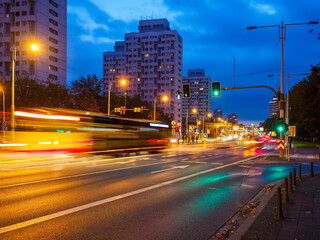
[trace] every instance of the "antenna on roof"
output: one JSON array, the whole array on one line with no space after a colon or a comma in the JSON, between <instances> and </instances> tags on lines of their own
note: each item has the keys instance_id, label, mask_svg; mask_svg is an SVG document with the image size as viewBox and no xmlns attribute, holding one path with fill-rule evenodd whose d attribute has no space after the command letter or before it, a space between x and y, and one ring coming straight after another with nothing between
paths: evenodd
<instances>
[{"instance_id":1,"label":"antenna on roof","mask_svg":"<svg viewBox=\"0 0 320 240\"><path fill-rule=\"evenodd\" d=\"M153 19L153 10L152 12L151 19Z\"/></svg>"}]
</instances>

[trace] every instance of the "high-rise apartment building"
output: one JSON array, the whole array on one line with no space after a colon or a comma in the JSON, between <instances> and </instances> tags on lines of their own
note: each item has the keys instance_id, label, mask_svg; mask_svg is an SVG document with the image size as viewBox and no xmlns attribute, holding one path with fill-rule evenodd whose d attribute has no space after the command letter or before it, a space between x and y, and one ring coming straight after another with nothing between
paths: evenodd
<instances>
[{"instance_id":1,"label":"high-rise apartment building","mask_svg":"<svg viewBox=\"0 0 320 240\"><path fill-rule=\"evenodd\" d=\"M125 91L129 96L140 95L142 100L152 104L156 101L156 109L162 109L171 119L175 120L178 126L181 124L182 116L182 106L181 96L177 94L177 90L181 92L182 78L182 60L183 40L176 30L171 30L167 19L154 19L150 20L140 20L138 28L140 32L125 33L125 40L122 42L116 42L115 47L115 51L103 53L103 77L106 90L112 84L111 91L122 95ZM122 78L127 80L127 84L123 86L119 83ZM168 96L169 100L165 102L161 101L164 95Z\"/></svg>"},{"instance_id":2,"label":"high-rise apartment building","mask_svg":"<svg viewBox=\"0 0 320 240\"><path fill-rule=\"evenodd\" d=\"M279 116L278 115L278 113L279 111L277 97L273 97L272 101L269 102L270 108L270 118L273 117Z\"/></svg>"},{"instance_id":3,"label":"high-rise apartment building","mask_svg":"<svg viewBox=\"0 0 320 240\"><path fill-rule=\"evenodd\" d=\"M235 113L231 113L230 115L229 113L228 120L229 123L238 124L238 117Z\"/></svg>"},{"instance_id":4,"label":"high-rise apartment building","mask_svg":"<svg viewBox=\"0 0 320 240\"><path fill-rule=\"evenodd\" d=\"M210 86L211 80L210 76L205 76L205 72L204 69L189 69L186 77L183 77L183 83L189 83L191 91L191 98L187 99L183 99L183 114L184 124L195 124L197 120L203 119L205 117L211 112L211 95L210 97L211 92L194 92L201 90L208 90L212 87ZM185 122L187 113L188 111L188 123ZM192 109L197 109L197 113L192 113Z\"/></svg>"},{"instance_id":5,"label":"high-rise apartment building","mask_svg":"<svg viewBox=\"0 0 320 240\"><path fill-rule=\"evenodd\" d=\"M44 81L48 79L53 82L58 82L66 86L66 55L67 41L66 37L67 11L67 0L1 0L0 5L0 80L11 80L12 62L14 49L16 50L15 73L16 78L28 76L33 79ZM30 44L36 43L39 47L39 51L35 53L30 50Z\"/></svg>"},{"instance_id":6,"label":"high-rise apartment building","mask_svg":"<svg viewBox=\"0 0 320 240\"><path fill-rule=\"evenodd\" d=\"M216 109L213 113L213 117L215 121L219 120L220 119L218 118L223 119L223 113L220 109Z\"/></svg>"}]
</instances>

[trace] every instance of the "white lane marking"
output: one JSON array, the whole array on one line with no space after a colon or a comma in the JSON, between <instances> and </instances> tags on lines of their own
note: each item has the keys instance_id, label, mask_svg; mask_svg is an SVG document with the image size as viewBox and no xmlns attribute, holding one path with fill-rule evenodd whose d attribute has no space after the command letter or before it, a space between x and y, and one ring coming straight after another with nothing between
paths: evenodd
<instances>
[{"instance_id":1,"label":"white lane marking","mask_svg":"<svg viewBox=\"0 0 320 240\"><path fill-rule=\"evenodd\" d=\"M207 162L199 161L194 162L196 163L203 164L207 164Z\"/></svg>"},{"instance_id":2,"label":"white lane marking","mask_svg":"<svg viewBox=\"0 0 320 240\"><path fill-rule=\"evenodd\" d=\"M207 156L201 156L201 158L205 158Z\"/></svg>"},{"instance_id":3,"label":"white lane marking","mask_svg":"<svg viewBox=\"0 0 320 240\"><path fill-rule=\"evenodd\" d=\"M185 158L180 161L183 161L190 160L187 158Z\"/></svg>"},{"instance_id":4,"label":"white lane marking","mask_svg":"<svg viewBox=\"0 0 320 240\"><path fill-rule=\"evenodd\" d=\"M197 176L201 175L220 169L225 168L229 166L235 165L252 159L258 158L260 156L255 156L250 158L241 160L233 163L226 164L226 165L210 169L199 172L172 180L157 184L137 190L116 196L108 198L94 202L69 209L58 212L40 217L22 222L14 224L4 227L0 228L0 234L15 230L22 228L42 222L46 221L60 217L77 212L104 204L132 196L145 192L149 191L178 182Z\"/></svg>"},{"instance_id":5,"label":"white lane marking","mask_svg":"<svg viewBox=\"0 0 320 240\"><path fill-rule=\"evenodd\" d=\"M155 171L151 172L152 174L157 173L164 172L165 171L169 171L175 169L183 169L190 166L191 165L183 165L181 166L176 166L171 168L160 170Z\"/></svg>"},{"instance_id":6,"label":"white lane marking","mask_svg":"<svg viewBox=\"0 0 320 240\"><path fill-rule=\"evenodd\" d=\"M116 164L123 164L135 162L137 160L132 159L134 160L132 160L121 162L116 162Z\"/></svg>"},{"instance_id":7,"label":"white lane marking","mask_svg":"<svg viewBox=\"0 0 320 240\"><path fill-rule=\"evenodd\" d=\"M28 185L46 182L59 180L75 178L80 177L93 175L97 174L110 172L124 170L142 167L146 167L151 166L165 164L162 162L160 163L156 163L143 165L139 166L135 166L123 168L114 169L99 171L88 173L74 175L62 177L53 178L49 179L45 179L41 180L15 184L7 185L0 186L0 189L8 188L13 187ZM173 162L177 162L175 159L174 161L170 161Z\"/></svg>"},{"instance_id":8,"label":"white lane marking","mask_svg":"<svg viewBox=\"0 0 320 240\"><path fill-rule=\"evenodd\" d=\"M218 165L223 165L223 163L211 163L209 164Z\"/></svg>"}]
</instances>

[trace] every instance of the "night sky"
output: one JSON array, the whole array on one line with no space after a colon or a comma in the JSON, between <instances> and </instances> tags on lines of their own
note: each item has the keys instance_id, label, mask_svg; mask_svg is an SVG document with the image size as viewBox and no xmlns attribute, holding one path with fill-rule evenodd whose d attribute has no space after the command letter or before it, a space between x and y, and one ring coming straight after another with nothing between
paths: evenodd
<instances>
[{"instance_id":1,"label":"night sky","mask_svg":"<svg viewBox=\"0 0 320 240\"><path fill-rule=\"evenodd\" d=\"M233 57L235 57L236 75L236 86L265 85L278 89L280 82L280 77L266 77L270 74L280 75L280 51L279 32L277 27L252 30L245 30L249 26L279 25L282 21L286 24L320 21L320 0L272 0L266 1L244 0L138 0L134 1L130 0L68 0L68 85L79 76L94 73L102 78L102 55L104 51L112 51L115 41L124 40L124 33L131 32L137 32L138 23L140 19L165 18L169 20L171 29L177 30L183 39L183 75L185 76L188 70L194 68L204 68L207 75L211 77L213 81L221 81L222 87L233 87ZM297 74L310 73L310 66L320 62L320 42L316 34L320 32L320 24L314 25L287 26L287 39L284 44L284 73ZM239 117L240 122L247 124L263 121L269 117L269 102L274 95L269 89L240 90L222 91L222 97L212 99L212 110L221 109L225 115L235 112ZM291 87L305 76L291 76ZM314 33L309 32L313 29Z\"/></svg>"}]
</instances>

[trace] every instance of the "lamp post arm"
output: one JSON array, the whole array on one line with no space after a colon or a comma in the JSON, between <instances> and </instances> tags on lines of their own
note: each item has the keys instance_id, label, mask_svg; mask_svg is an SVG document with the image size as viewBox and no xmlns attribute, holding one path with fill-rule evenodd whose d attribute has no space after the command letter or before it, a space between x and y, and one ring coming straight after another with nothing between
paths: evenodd
<instances>
[{"instance_id":1,"label":"lamp post arm","mask_svg":"<svg viewBox=\"0 0 320 240\"><path fill-rule=\"evenodd\" d=\"M272 88L268 86L263 85L259 85L257 86L251 86L239 87L225 88L221 88L221 90L234 90L243 89L258 88L266 88L272 91L276 96L279 102L280 98L279 100L279 93L278 93Z\"/></svg>"}]
</instances>

